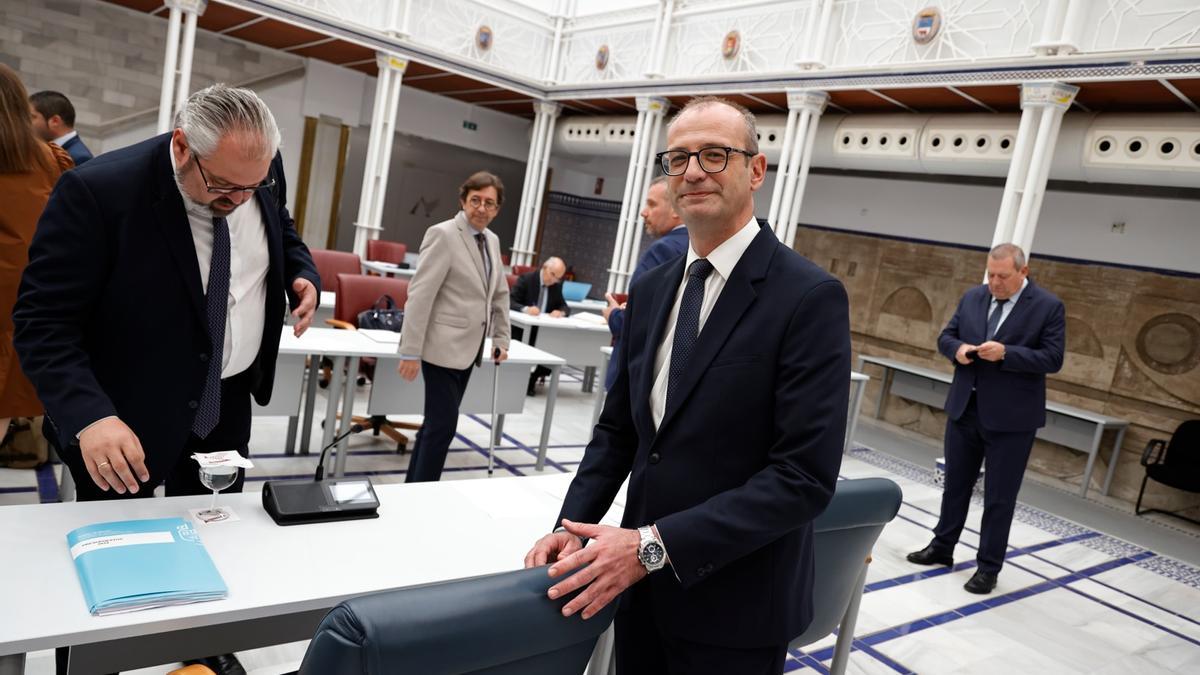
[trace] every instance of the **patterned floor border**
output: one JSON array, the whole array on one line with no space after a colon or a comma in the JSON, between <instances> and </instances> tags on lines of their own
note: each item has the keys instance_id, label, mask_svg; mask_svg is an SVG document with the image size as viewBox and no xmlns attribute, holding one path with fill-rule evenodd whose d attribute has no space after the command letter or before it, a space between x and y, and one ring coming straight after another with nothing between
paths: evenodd
<instances>
[{"instance_id":1,"label":"patterned floor border","mask_svg":"<svg viewBox=\"0 0 1200 675\"><path fill-rule=\"evenodd\" d=\"M936 488L934 480L934 470L885 454L866 446L857 443L849 454L853 458L921 484ZM1013 519L1063 538L1077 536L1093 530L1063 518L1029 506L1019 502ZM1135 562L1136 566L1194 588L1200 589L1200 568L1169 557L1157 555ZM1139 557L1146 549L1103 533L1098 536L1080 539L1076 543L1118 559ZM978 494L974 498L976 505L982 505L982 498Z\"/></svg>"}]
</instances>

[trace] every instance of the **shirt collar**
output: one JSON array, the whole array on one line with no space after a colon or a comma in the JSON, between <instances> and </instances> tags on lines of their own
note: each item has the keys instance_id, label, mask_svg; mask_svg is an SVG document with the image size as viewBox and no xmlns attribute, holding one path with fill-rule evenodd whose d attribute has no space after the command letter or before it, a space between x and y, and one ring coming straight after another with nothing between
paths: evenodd
<instances>
[{"instance_id":1,"label":"shirt collar","mask_svg":"<svg viewBox=\"0 0 1200 675\"><path fill-rule=\"evenodd\" d=\"M1029 281L1027 277L1023 280L1021 288L1008 299L1009 305L1010 307L1015 305L1022 293L1028 285ZM993 304L997 302L993 295L991 302Z\"/></svg>"},{"instance_id":2,"label":"shirt collar","mask_svg":"<svg viewBox=\"0 0 1200 675\"><path fill-rule=\"evenodd\" d=\"M728 280L734 268L745 251L757 235L760 228L755 217L751 215L750 219L738 232L715 248L706 258L712 264L714 269L723 279ZM700 258L689 243L685 272L695 260Z\"/></svg>"},{"instance_id":3,"label":"shirt collar","mask_svg":"<svg viewBox=\"0 0 1200 675\"><path fill-rule=\"evenodd\" d=\"M213 218L212 208L194 201L186 193L182 186L180 178L178 174L178 168L173 148L169 145L168 149L174 180L184 204L185 209L188 213L206 218Z\"/></svg>"},{"instance_id":4,"label":"shirt collar","mask_svg":"<svg viewBox=\"0 0 1200 675\"><path fill-rule=\"evenodd\" d=\"M53 140L52 142L57 145L61 147L65 145L65 143L74 138L78 135L77 131L73 130Z\"/></svg>"}]
</instances>

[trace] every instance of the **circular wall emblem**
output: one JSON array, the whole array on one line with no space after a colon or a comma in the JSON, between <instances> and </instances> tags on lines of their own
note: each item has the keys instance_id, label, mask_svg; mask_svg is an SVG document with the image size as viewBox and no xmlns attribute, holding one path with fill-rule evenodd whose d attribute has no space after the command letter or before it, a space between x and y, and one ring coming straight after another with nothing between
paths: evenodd
<instances>
[{"instance_id":1,"label":"circular wall emblem","mask_svg":"<svg viewBox=\"0 0 1200 675\"><path fill-rule=\"evenodd\" d=\"M1140 330L1136 340L1136 347L1139 355L1145 363L1157 372L1170 375L1177 375L1191 372L1200 362L1200 323L1194 318L1184 313L1167 313L1155 317L1146 323Z\"/></svg>"},{"instance_id":2,"label":"circular wall emblem","mask_svg":"<svg viewBox=\"0 0 1200 675\"><path fill-rule=\"evenodd\" d=\"M478 28L475 39L478 48L485 51L491 48L494 38L493 30L488 25L484 25Z\"/></svg>"},{"instance_id":3,"label":"circular wall emblem","mask_svg":"<svg viewBox=\"0 0 1200 675\"><path fill-rule=\"evenodd\" d=\"M600 46L597 51L595 58L595 66L597 70L604 71L609 62L610 52L609 46L605 44Z\"/></svg>"},{"instance_id":4,"label":"circular wall emblem","mask_svg":"<svg viewBox=\"0 0 1200 675\"><path fill-rule=\"evenodd\" d=\"M731 59L735 57L740 50L741 39L739 31L735 30L731 30L725 36L722 43L722 54L725 59Z\"/></svg>"},{"instance_id":5,"label":"circular wall emblem","mask_svg":"<svg viewBox=\"0 0 1200 675\"><path fill-rule=\"evenodd\" d=\"M918 44L927 44L936 38L942 25L942 16L939 8L932 6L919 10L912 23L912 34L914 41Z\"/></svg>"}]
</instances>

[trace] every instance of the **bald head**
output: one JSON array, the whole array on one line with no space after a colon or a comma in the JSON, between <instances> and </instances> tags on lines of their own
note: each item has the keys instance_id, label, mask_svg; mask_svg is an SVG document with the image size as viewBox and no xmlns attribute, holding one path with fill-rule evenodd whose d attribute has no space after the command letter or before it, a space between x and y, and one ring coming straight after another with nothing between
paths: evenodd
<instances>
[{"instance_id":1,"label":"bald head","mask_svg":"<svg viewBox=\"0 0 1200 675\"><path fill-rule=\"evenodd\" d=\"M553 286L561 281L566 272L566 266L563 260L558 257L549 257L543 264L541 270L541 275L542 285L546 287Z\"/></svg>"}]
</instances>

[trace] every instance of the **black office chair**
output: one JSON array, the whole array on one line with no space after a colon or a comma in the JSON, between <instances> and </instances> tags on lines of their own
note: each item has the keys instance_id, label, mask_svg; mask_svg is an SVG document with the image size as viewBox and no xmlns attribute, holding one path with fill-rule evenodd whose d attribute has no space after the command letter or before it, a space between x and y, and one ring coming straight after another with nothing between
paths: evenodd
<instances>
[{"instance_id":1,"label":"black office chair","mask_svg":"<svg viewBox=\"0 0 1200 675\"><path fill-rule=\"evenodd\" d=\"M1148 479L1152 479L1167 486L1194 493L1200 493L1200 420L1189 420L1180 424L1168 442L1162 439L1151 439L1144 450L1140 462L1146 470L1135 506L1135 513L1140 516L1145 513L1156 512L1174 516L1192 523L1200 524L1198 520L1160 509L1148 509L1144 510L1140 508Z\"/></svg>"},{"instance_id":2,"label":"black office chair","mask_svg":"<svg viewBox=\"0 0 1200 675\"><path fill-rule=\"evenodd\" d=\"M814 542L815 564L812 604L814 613L813 619L806 631L792 640L788 647L799 648L818 641L838 629L838 635L829 672L837 675L845 672L872 548L886 524L895 518L902 500L902 490L892 481L881 477L838 481L833 498L827 508L814 522L815 538Z\"/></svg>"},{"instance_id":3,"label":"black office chair","mask_svg":"<svg viewBox=\"0 0 1200 675\"><path fill-rule=\"evenodd\" d=\"M543 567L362 596L340 603L323 618L301 664L299 675L360 675L364 673L415 674L557 675L583 673L599 635L609 626L615 611L615 602L585 622L577 614L565 619L560 612L567 598L552 601L545 595L552 583Z\"/></svg>"}]
</instances>

